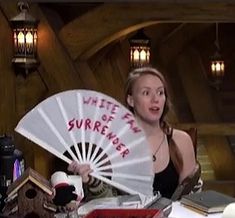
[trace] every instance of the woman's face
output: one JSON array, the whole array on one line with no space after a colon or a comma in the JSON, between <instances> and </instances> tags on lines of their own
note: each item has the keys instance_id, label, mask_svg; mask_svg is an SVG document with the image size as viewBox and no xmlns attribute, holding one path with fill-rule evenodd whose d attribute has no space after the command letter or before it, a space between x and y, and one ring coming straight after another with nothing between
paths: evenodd
<instances>
[{"instance_id":1,"label":"woman's face","mask_svg":"<svg viewBox=\"0 0 235 218\"><path fill-rule=\"evenodd\" d=\"M147 122L145 123L153 124L158 123L162 115L164 107L166 100L166 98L162 81L156 76L149 74L145 75L143 75L138 78L137 79L134 83L132 89L132 95L128 95L128 97L127 101L130 106L133 107L136 117L142 121Z\"/></svg>"}]
</instances>

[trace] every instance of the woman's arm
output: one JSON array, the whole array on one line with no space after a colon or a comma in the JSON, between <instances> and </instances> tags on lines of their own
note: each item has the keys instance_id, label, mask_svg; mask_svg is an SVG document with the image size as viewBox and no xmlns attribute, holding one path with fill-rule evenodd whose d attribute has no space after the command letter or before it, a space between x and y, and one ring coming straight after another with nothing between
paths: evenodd
<instances>
[{"instance_id":1,"label":"woman's arm","mask_svg":"<svg viewBox=\"0 0 235 218\"><path fill-rule=\"evenodd\" d=\"M100 180L97 179L93 177L90 177L91 179L88 183L84 184L85 199L86 201L89 200L97 198L110 197L112 197L117 195L116 189L115 189L109 185L104 183Z\"/></svg>"},{"instance_id":2,"label":"woman's arm","mask_svg":"<svg viewBox=\"0 0 235 218\"><path fill-rule=\"evenodd\" d=\"M182 170L179 175L179 183L180 183L188 176L194 171L196 165L196 161L194 149L193 144L191 138L185 131L174 129L173 134L173 139L175 142L179 150L182 155L183 165Z\"/></svg>"}]
</instances>

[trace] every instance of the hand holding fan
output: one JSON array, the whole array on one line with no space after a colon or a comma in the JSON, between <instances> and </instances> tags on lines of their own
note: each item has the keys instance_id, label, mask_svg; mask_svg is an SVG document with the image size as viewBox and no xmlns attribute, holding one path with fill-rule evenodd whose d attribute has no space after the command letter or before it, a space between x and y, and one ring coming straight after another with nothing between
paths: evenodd
<instances>
[{"instance_id":1,"label":"hand holding fan","mask_svg":"<svg viewBox=\"0 0 235 218\"><path fill-rule=\"evenodd\" d=\"M23 117L18 124L15 130L40 146L70 164L74 159L80 163L89 163L93 170L92 175L97 178L105 182L131 194L136 194L152 196L153 169L151 153L143 131L137 124L131 112L121 104L114 99L101 93L89 90L69 90L52 96L40 103Z\"/></svg>"}]
</instances>

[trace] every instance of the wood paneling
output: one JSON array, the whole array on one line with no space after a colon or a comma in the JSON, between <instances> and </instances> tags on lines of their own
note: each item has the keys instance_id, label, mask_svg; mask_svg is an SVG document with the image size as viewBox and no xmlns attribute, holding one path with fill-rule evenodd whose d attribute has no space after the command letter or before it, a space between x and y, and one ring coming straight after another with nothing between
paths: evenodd
<instances>
[{"instance_id":1,"label":"wood paneling","mask_svg":"<svg viewBox=\"0 0 235 218\"><path fill-rule=\"evenodd\" d=\"M3 135L4 133L11 134L12 134L13 129L16 121L15 110L15 74L12 67L11 60L13 54L12 51L12 34L11 29L4 15L0 9L0 42L1 40L0 47L0 97L1 101L0 108L0 134Z\"/></svg>"},{"instance_id":2,"label":"wood paneling","mask_svg":"<svg viewBox=\"0 0 235 218\"><path fill-rule=\"evenodd\" d=\"M196 122L220 122L221 119L216 108L212 98L211 97L209 88L206 83L204 77L203 73L204 69L201 64L200 56L193 48L188 47L179 57L177 61L178 65L178 71L180 75L183 82L184 87L194 118ZM228 142L226 138L222 136L208 136L204 136L205 146L208 152L209 157L212 162L215 172L216 178L221 179L235 179L235 175L233 173L235 170L235 160Z\"/></svg>"},{"instance_id":3,"label":"wood paneling","mask_svg":"<svg viewBox=\"0 0 235 218\"><path fill-rule=\"evenodd\" d=\"M45 11L46 4L34 3L30 4L30 12L40 20L38 34L38 54L40 61L40 67L25 79L16 76L11 67L12 48L11 33L8 20L18 13L16 6L17 1L0 1L0 33L0 40L6 42L0 45L0 65L1 69L0 94L3 103L0 107L1 121L0 130L12 132L17 121L40 101L53 94L68 89L85 88L103 92L123 102L124 83L129 70L129 50L128 39L135 30L143 27L153 33L153 39L154 50L152 62L154 66L158 66L169 80L174 101L174 110L170 116L170 121L183 122L188 128L196 125L199 134L214 135L206 138L208 152L216 168L218 177L229 179L235 167L234 160L229 150L226 138L220 135L234 134L234 125L223 124L217 110L218 103L222 107L225 103L224 110L231 111L232 98L225 98L215 101L216 94L212 97L203 73L203 65L200 58L208 56L209 52L203 56L199 55L197 46L193 43L199 34L199 39L203 39L215 20L219 22L235 22L235 3L227 1L217 1L217 3L207 0L177 2L169 0L152 2L124 3L110 3L98 4L90 10L84 10L82 15L78 13L70 16L76 18L62 27L63 23L58 11L53 11L52 4L49 10ZM17 134L16 138L27 158L27 162L43 175L48 176L50 171L47 167L52 161L51 155ZM215 163L221 154L228 159L227 164L224 158L220 163ZM59 23L62 28L58 35L54 25ZM74 9L72 13L77 13ZM224 172L220 170L226 168ZM69 11L62 14L70 13Z\"/></svg>"},{"instance_id":4,"label":"wood paneling","mask_svg":"<svg viewBox=\"0 0 235 218\"><path fill-rule=\"evenodd\" d=\"M68 24L60 31L60 37L72 58L75 59L82 55L84 59L87 59L100 49L113 41L133 31L142 27L151 25L159 21L164 22L209 22L220 21L224 22L229 21L235 21L235 13L234 15L235 4L217 3L212 3L208 2L204 3L187 3L174 2L170 4L165 2L151 3L146 2L144 3L116 3L104 4L79 17ZM96 37L91 33L95 28Z\"/></svg>"},{"instance_id":5,"label":"wood paneling","mask_svg":"<svg viewBox=\"0 0 235 218\"><path fill-rule=\"evenodd\" d=\"M218 180L220 181L204 181L203 188L203 190L215 190L222 193L226 194L230 196L235 197L235 181L230 180L232 181Z\"/></svg>"},{"instance_id":6,"label":"wood paneling","mask_svg":"<svg viewBox=\"0 0 235 218\"><path fill-rule=\"evenodd\" d=\"M161 58L165 65L167 65L171 63L183 50L186 47L191 44L193 39L197 37L197 35L201 34L213 24L207 23L184 23L174 29L162 40L160 45L158 49L161 54Z\"/></svg>"},{"instance_id":7,"label":"wood paneling","mask_svg":"<svg viewBox=\"0 0 235 218\"><path fill-rule=\"evenodd\" d=\"M188 129L191 127L197 128L199 136L200 135L218 135L225 136L234 135L235 131L235 123L202 123L198 122L196 123L176 123L172 125L176 127L177 128L184 129Z\"/></svg>"},{"instance_id":8,"label":"wood paneling","mask_svg":"<svg viewBox=\"0 0 235 218\"><path fill-rule=\"evenodd\" d=\"M86 61L79 61L76 63L76 67L82 76L83 78L84 84L84 88L88 89L92 89L98 91L102 91L102 87L101 87L100 83L98 83L97 79L94 73Z\"/></svg>"},{"instance_id":9,"label":"wood paneling","mask_svg":"<svg viewBox=\"0 0 235 218\"><path fill-rule=\"evenodd\" d=\"M17 78L17 84L10 88L12 83L8 80L12 78L9 75L4 82L5 84L5 93L14 90L12 94L9 93L6 99L8 100L13 100L13 104L8 102L5 105L9 107L11 104L11 107L4 111L4 119L10 126L11 122L6 117L6 113L10 113L13 109L12 117L15 115L14 122L18 121L22 116L47 96L57 92L69 89L82 87L83 84L73 63L60 43L56 35L53 31L42 12L36 5L31 5L31 9L35 15L40 21L38 32L39 37L38 40L38 54L41 65L38 72L34 72L25 79ZM44 176L48 177L51 169L47 166L51 166L50 162L53 155L37 147L32 143L27 140L23 139L17 135L17 143L25 155L27 166L32 166ZM17 14L16 9L16 2L12 1L12 5L5 1L1 3L1 7L4 12L4 15L9 19ZM10 53L12 50L10 44L6 50ZM7 55L2 52L0 53L6 57L12 57L12 54ZM5 37L11 35L10 33L8 34L0 34ZM17 111L14 106L15 101L17 105ZM7 67L11 66L8 60ZM11 125L11 129L13 132L14 127ZM16 97L13 95L18 91ZM6 46L8 45L3 43L2 45ZM8 30L6 26L4 30ZM13 72L12 75L16 75Z\"/></svg>"}]
</instances>

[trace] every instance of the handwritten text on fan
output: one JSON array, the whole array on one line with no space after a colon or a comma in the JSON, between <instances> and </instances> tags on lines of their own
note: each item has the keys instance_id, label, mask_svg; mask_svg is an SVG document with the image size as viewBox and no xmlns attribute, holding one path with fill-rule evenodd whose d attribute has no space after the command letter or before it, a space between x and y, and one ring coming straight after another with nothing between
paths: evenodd
<instances>
[{"instance_id":1,"label":"handwritten text on fan","mask_svg":"<svg viewBox=\"0 0 235 218\"><path fill-rule=\"evenodd\" d=\"M114 103L109 100L104 99L100 99L96 97L86 97L88 98L83 97L83 104L85 104L97 107L106 109L106 111L111 113L112 114L109 118L107 114L104 114L102 120L105 121L109 122L113 120L115 118L112 115L115 115L117 113L120 106L118 104ZM141 132L141 129L140 129L136 126L135 121L132 114L130 113L125 113L121 118L121 119L126 121L127 124L129 124L130 128L134 133ZM106 119L103 118L107 117Z\"/></svg>"},{"instance_id":2,"label":"handwritten text on fan","mask_svg":"<svg viewBox=\"0 0 235 218\"><path fill-rule=\"evenodd\" d=\"M128 155L130 151L129 150L126 146L120 139L117 134L116 135L113 131L109 130L109 125L107 124L115 119L119 119L115 116L118 113L119 105L105 99L101 99L94 97L83 97L83 104L89 106L95 107L102 108L106 111L105 112L101 117L101 121L99 120L92 120L89 118L82 118L78 119L74 118L68 121L68 131L74 130L75 129L79 129L90 130L94 132L97 132L105 136L113 145L123 158L127 155ZM135 133L141 132L141 129L139 129L136 124L135 126L135 121L132 114L127 112L124 113L126 114L121 115L120 120L120 121L125 122L125 124L129 125L129 128Z\"/></svg>"}]
</instances>

